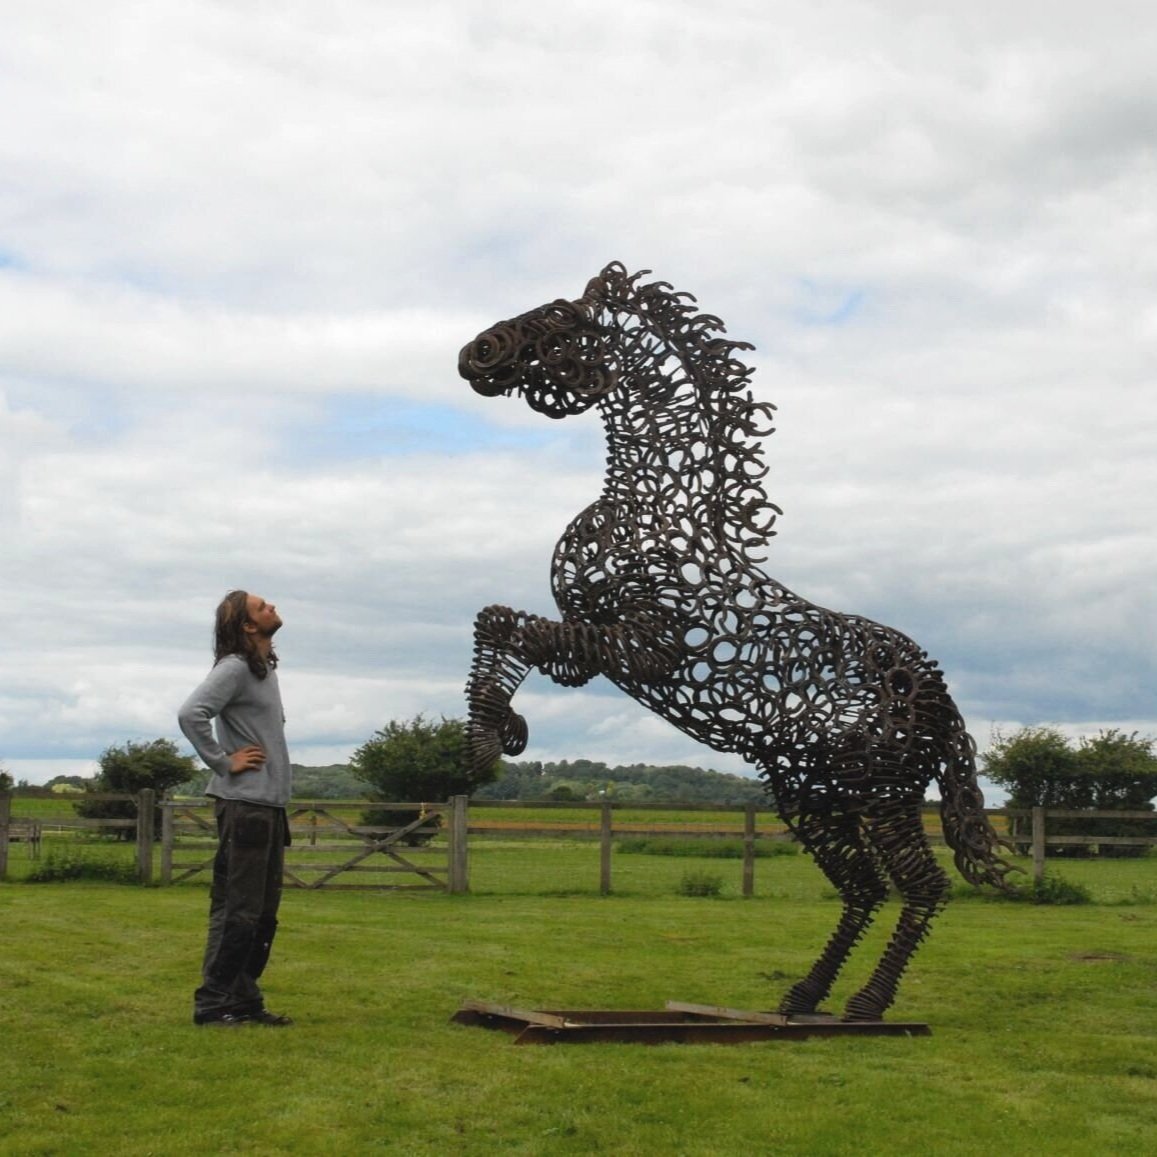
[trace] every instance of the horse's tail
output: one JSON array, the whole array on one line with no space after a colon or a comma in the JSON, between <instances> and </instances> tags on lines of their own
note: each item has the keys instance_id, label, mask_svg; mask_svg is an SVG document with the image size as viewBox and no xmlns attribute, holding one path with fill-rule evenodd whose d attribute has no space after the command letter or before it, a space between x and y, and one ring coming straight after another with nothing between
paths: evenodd
<instances>
[{"instance_id":1,"label":"horse's tail","mask_svg":"<svg viewBox=\"0 0 1157 1157\"><path fill-rule=\"evenodd\" d=\"M976 770L976 747L956 711L949 739L949 745L937 776L941 792L941 811L943 834L946 842L953 851L956 867L967 882L975 886L990 885L1002 891L1011 892L1016 890L1006 878L1009 872L1022 871L998 854L1001 847L1012 848L997 835L984 811L984 799L978 784Z\"/></svg>"}]
</instances>

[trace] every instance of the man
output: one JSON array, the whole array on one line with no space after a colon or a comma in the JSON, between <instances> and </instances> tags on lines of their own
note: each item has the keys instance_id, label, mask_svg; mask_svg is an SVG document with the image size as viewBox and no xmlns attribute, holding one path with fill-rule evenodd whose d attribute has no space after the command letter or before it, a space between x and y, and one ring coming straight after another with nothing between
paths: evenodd
<instances>
[{"instance_id":1,"label":"man","mask_svg":"<svg viewBox=\"0 0 1157 1157\"><path fill-rule=\"evenodd\" d=\"M290 842L286 810L291 794L291 768L284 730L284 717L276 671L278 661L272 638L283 623L274 606L258 596L238 589L226 595L216 611L215 667L179 710L179 727L213 773L205 793L214 798L219 844L214 863L208 934L201 984L194 995L194 1024L289 1026L291 1019L267 1011L258 982L268 960L277 925L285 847Z\"/></svg>"}]
</instances>

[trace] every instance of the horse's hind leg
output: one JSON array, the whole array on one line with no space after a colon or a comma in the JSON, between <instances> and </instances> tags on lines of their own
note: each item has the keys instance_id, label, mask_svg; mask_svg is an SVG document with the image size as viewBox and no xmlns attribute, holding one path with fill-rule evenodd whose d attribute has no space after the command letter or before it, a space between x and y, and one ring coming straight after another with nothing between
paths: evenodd
<instances>
[{"instance_id":1,"label":"horse's hind leg","mask_svg":"<svg viewBox=\"0 0 1157 1157\"><path fill-rule=\"evenodd\" d=\"M897 803L895 808L872 820L867 828L868 836L901 896L903 905L895 931L880 961L867 984L849 1000L844 1013L847 1020L878 1020L894 1000L901 976L920 942L926 935L933 919L943 906L951 886L948 877L936 861L923 828L919 805Z\"/></svg>"},{"instance_id":2,"label":"horse's hind leg","mask_svg":"<svg viewBox=\"0 0 1157 1157\"><path fill-rule=\"evenodd\" d=\"M842 966L887 896L888 888L870 848L865 845L857 816L805 816L792 823L791 828L840 895L844 906L839 923L820 956L806 977L791 988L780 1003L778 1011L788 1016L813 1013L827 996Z\"/></svg>"}]
</instances>

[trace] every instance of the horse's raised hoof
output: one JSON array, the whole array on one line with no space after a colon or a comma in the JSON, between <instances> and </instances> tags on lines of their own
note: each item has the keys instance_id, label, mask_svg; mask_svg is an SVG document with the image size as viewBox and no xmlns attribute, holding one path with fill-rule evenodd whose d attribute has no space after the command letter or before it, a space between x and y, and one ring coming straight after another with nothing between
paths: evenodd
<instances>
[{"instance_id":1,"label":"horse's raised hoof","mask_svg":"<svg viewBox=\"0 0 1157 1157\"><path fill-rule=\"evenodd\" d=\"M484 774L503 753L503 747L497 732L474 725L467 728L467 748L469 764L473 772L477 775Z\"/></svg>"},{"instance_id":2,"label":"horse's raised hoof","mask_svg":"<svg viewBox=\"0 0 1157 1157\"><path fill-rule=\"evenodd\" d=\"M502 753L511 756L516 756L523 753L528 743L528 727L524 717L511 710L500 727L498 733L501 744Z\"/></svg>"}]
</instances>

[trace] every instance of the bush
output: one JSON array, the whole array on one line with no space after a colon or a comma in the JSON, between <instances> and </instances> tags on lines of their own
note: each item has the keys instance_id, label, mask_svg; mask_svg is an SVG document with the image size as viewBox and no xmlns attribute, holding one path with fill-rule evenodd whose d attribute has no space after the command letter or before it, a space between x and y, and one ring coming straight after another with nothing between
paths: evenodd
<instances>
[{"instance_id":1,"label":"bush","mask_svg":"<svg viewBox=\"0 0 1157 1157\"><path fill-rule=\"evenodd\" d=\"M442 717L440 723L429 722L420 714L407 722L391 721L355 751L350 763L351 774L373 789L369 794L371 799L389 802L444 802L457 794L469 794L479 786L496 778L503 767L500 760L477 776L470 767L464 721ZM377 808L363 813L363 821L367 826L402 827L414 822L416 812ZM425 845L440 826L440 817L435 817L426 824L427 832L417 829L403 841L412 846Z\"/></svg>"},{"instance_id":2,"label":"bush","mask_svg":"<svg viewBox=\"0 0 1157 1157\"><path fill-rule=\"evenodd\" d=\"M361 812L361 824L365 827L378 829L385 833L409 826L419 819L423 820L422 826L415 828L400 839L397 844L412 847L426 847L442 828L442 814L427 815L422 811L411 809L393 809L379 808Z\"/></svg>"},{"instance_id":3,"label":"bush","mask_svg":"<svg viewBox=\"0 0 1157 1157\"><path fill-rule=\"evenodd\" d=\"M100 771L87 788L89 793L130 793L135 795L144 789L153 789L158 801L170 789L188 781L196 774L195 760L188 756L181 756L173 742L164 738L146 742L128 741L123 747L112 745L99 756ZM78 816L96 819L137 819L137 803L133 800L112 800L86 799L82 798L74 805ZM109 827L100 829L105 834L125 842L136 838L132 827ZM160 838L162 817L160 806L155 809L154 822L156 838Z\"/></svg>"},{"instance_id":4,"label":"bush","mask_svg":"<svg viewBox=\"0 0 1157 1157\"><path fill-rule=\"evenodd\" d=\"M685 873L676 890L679 895L694 897L715 897L721 893L723 886L723 879L719 876L699 870L692 870Z\"/></svg>"},{"instance_id":5,"label":"bush","mask_svg":"<svg viewBox=\"0 0 1157 1157\"><path fill-rule=\"evenodd\" d=\"M1091 893L1084 885L1066 880L1058 875L1045 873L1042 879L1034 881L1031 890L1025 889L1026 898L1035 904L1068 905L1079 905L1091 903L1092 899Z\"/></svg>"},{"instance_id":6,"label":"bush","mask_svg":"<svg viewBox=\"0 0 1157 1157\"><path fill-rule=\"evenodd\" d=\"M742 859L744 852L742 840L733 838L687 837L624 837L615 842L616 852L631 854L732 859ZM755 858L764 858L799 854L800 848L794 841L786 840L757 841L754 848Z\"/></svg>"},{"instance_id":7,"label":"bush","mask_svg":"<svg viewBox=\"0 0 1157 1157\"><path fill-rule=\"evenodd\" d=\"M134 865L105 857L90 857L75 849L50 851L25 877L26 883L51 883L90 880L130 884L137 884L137 873Z\"/></svg>"},{"instance_id":8,"label":"bush","mask_svg":"<svg viewBox=\"0 0 1157 1157\"><path fill-rule=\"evenodd\" d=\"M958 893L954 892L954 898L976 898L999 902L1015 902L1042 905L1080 905L1092 903L1092 895L1085 886L1065 879L1057 874L1046 872L1042 879L1019 885L1012 891L995 893L981 892L970 886L961 886Z\"/></svg>"}]
</instances>

